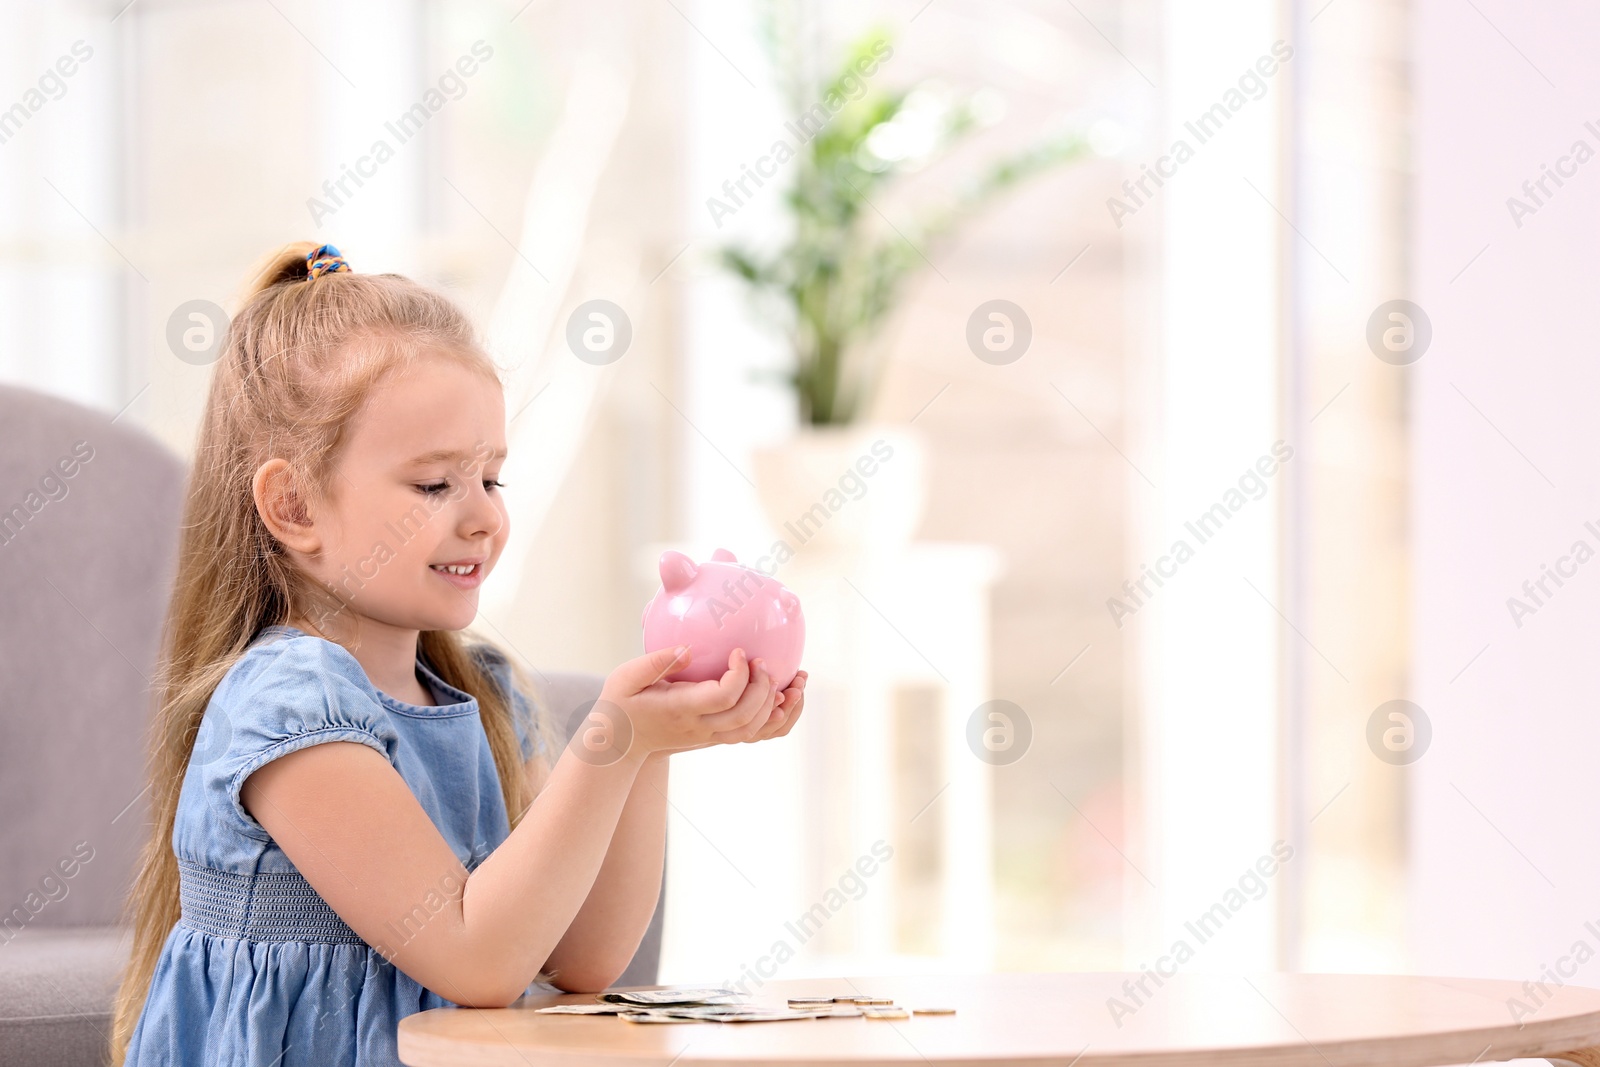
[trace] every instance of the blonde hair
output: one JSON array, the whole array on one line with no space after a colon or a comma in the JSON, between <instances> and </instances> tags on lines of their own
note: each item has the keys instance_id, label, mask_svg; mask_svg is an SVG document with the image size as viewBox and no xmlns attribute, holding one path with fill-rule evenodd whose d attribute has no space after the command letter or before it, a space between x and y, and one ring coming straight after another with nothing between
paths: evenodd
<instances>
[{"instance_id":1,"label":"blonde hair","mask_svg":"<svg viewBox=\"0 0 1600 1067\"><path fill-rule=\"evenodd\" d=\"M263 626L285 623L315 599L329 597L298 570L259 517L251 488L255 471L270 458L286 458L302 491L325 491L348 424L378 382L425 351L447 357L499 381L493 364L478 345L470 322L447 297L396 274L359 274L346 270L308 276L308 255L319 246L306 241L286 246L264 260L230 324L214 371L187 491L176 581L164 629L159 701L150 739L151 827L129 900L134 946L115 1001L110 1062L121 1065L166 938L181 916L178 867L171 841L180 788L203 714L216 687ZM455 632L423 631L419 650L441 680L477 698L511 825L515 825L532 799L512 718L511 695L501 690ZM541 721L535 728L544 739L550 727Z\"/></svg>"}]
</instances>

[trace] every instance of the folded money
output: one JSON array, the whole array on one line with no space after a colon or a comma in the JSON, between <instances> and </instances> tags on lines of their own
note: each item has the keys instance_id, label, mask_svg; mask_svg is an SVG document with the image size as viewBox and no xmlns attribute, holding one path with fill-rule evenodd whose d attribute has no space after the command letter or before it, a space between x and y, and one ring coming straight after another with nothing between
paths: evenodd
<instances>
[{"instance_id":1,"label":"folded money","mask_svg":"<svg viewBox=\"0 0 1600 1067\"><path fill-rule=\"evenodd\" d=\"M737 991L718 988L700 988L670 989L623 991L598 994L597 999L601 1002L649 1007L712 1004L735 1002L742 996Z\"/></svg>"},{"instance_id":2,"label":"folded money","mask_svg":"<svg viewBox=\"0 0 1600 1067\"><path fill-rule=\"evenodd\" d=\"M715 1018L748 1013L752 1011L766 1010L743 1004L721 1003L712 1004L668 1005L650 1008L645 1010L667 1013L684 1017L705 1018Z\"/></svg>"},{"instance_id":3,"label":"folded money","mask_svg":"<svg viewBox=\"0 0 1600 1067\"><path fill-rule=\"evenodd\" d=\"M792 998L787 1009L752 1005L737 991L718 988L687 988L612 992L598 994L594 1003L565 1003L534 1009L535 1013L577 1015L617 1015L630 1022L645 1023L690 1022L765 1022L837 1017L860 1017L863 1013L860 1007L841 998Z\"/></svg>"},{"instance_id":4,"label":"folded money","mask_svg":"<svg viewBox=\"0 0 1600 1067\"><path fill-rule=\"evenodd\" d=\"M742 1005L699 1005L645 1009L645 1013L685 1020L712 1022L761 1022L838 1017L861 1014L858 1009L831 1006L799 1010Z\"/></svg>"}]
</instances>

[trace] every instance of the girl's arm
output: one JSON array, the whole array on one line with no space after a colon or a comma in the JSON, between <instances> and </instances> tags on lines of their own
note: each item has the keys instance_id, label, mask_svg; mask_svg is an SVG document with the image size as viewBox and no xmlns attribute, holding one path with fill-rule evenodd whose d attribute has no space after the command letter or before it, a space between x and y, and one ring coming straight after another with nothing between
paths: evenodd
<instances>
[{"instance_id":1,"label":"girl's arm","mask_svg":"<svg viewBox=\"0 0 1600 1067\"><path fill-rule=\"evenodd\" d=\"M240 800L321 896L356 933L419 983L448 999L467 1006L506 1006L517 999L548 961L594 887L629 797L650 752L753 738L767 721L772 702L770 682L759 669L753 677L739 656L719 681L669 684L655 681L677 667L678 660L667 650L623 664L608 680L604 697L623 709L632 724L634 744L628 755L605 767L585 762L569 750L556 762L537 800L510 836L469 876L400 776L384 757L361 743L331 742L304 748L266 764L245 781ZM599 970L584 975L580 966L563 988L598 989Z\"/></svg>"},{"instance_id":2,"label":"girl's arm","mask_svg":"<svg viewBox=\"0 0 1600 1067\"><path fill-rule=\"evenodd\" d=\"M544 966L562 988L604 989L614 983L632 959L652 917L659 896L663 867L667 802L668 754L660 753L647 757L638 769L601 866L589 893Z\"/></svg>"},{"instance_id":3,"label":"girl's arm","mask_svg":"<svg viewBox=\"0 0 1600 1067\"><path fill-rule=\"evenodd\" d=\"M620 976L634 956L652 917L661 888L670 752L652 753L639 770L612 839L612 844L589 895L546 965L567 988L564 979L585 987L606 988ZM746 740L759 741L787 735L803 710L806 674L800 671L790 688L777 695L771 714L759 732ZM753 664L764 674L764 663L759 659Z\"/></svg>"}]
</instances>

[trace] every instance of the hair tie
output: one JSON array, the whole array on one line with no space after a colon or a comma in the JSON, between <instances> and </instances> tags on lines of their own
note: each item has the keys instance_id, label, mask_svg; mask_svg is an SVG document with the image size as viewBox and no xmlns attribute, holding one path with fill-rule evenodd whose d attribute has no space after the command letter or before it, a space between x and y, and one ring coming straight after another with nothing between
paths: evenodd
<instances>
[{"instance_id":1,"label":"hair tie","mask_svg":"<svg viewBox=\"0 0 1600 1067\"><path fill-rule=\"evenodd\" d=\"M311 251L307 256L308 271L307 276L309 281L324 274L351 270L347 262L336 247L330 244L324 244Z\"/></svg>"}]
</instances>

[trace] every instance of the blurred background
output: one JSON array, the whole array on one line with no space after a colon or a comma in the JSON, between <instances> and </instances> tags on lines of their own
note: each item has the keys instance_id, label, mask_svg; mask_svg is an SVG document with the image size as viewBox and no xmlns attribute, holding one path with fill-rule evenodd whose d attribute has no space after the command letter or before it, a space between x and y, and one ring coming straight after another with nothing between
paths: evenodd
<instances>
[{"instance_id":1,"label":"blurred background","mask_svg":"<svg viewBox=\"0 0 1600 1067\"><path fill-rule=\"evenodd\" d=\"M1535 979L1600 917L1592 792L1600 570L1580 566L1600 545L1600 481L1593 458L1595 232L1600 216L1600 128L1590 6L1479 0L832 2L825 0L350 0L8 1L0 57L0 380L94 407L191 457L216 337L253 262L287 240L330 241L362 272L398 271L444 288L474 315L507 377L514 535L476 627L532 669L606 671L640 651L640 620L663 548L768 557L808 611L809 711L784 742L683 755L674 761L663 981L898 971L1140 969L1188 942L1186 969L1410 971ZM70 501L36 521L70 522Z\"/></svg>"}]
</instances>

